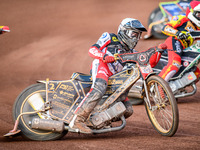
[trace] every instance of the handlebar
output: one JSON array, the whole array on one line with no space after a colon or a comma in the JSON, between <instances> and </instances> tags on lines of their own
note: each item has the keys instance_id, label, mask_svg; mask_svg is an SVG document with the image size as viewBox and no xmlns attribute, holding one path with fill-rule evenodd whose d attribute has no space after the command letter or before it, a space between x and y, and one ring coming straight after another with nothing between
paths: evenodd
<instances>
[{"instance_id":1,"label":"handlebar","mask_svg":"<svg viewBox=\"0 0 200 150\"><path fill-rule=\"evenodd\" d=\"M192 38L200 38L200 31L192 31L187 33L189 33L189 36L190 34Z\"/></svg>"},{"instance_id":2,"label":"handlebar","mask_svg":"<svg viewBox=\"0 0 200 150\"><path fill-rule=\"evenodd\" d=\"M157 47L155 52L161 52L161 53L165 50L167 50L167 45L164 43L162 43L157 46L159 47Z\"/></svg>"},{"instance_id":3,"label":"handlebar","mask_svg":"<svg viewBox=\"0 0 200 150\"><path fill-rule=\"evenodd\" d=\"M161 53L165 50L167 49L161 49L157 48L155 52L160 52Z\"/></svg>"},{"instance_id":4,"label":"handlebar","mask_svg":"<svg viewBox=\"0 0 200 150\"><path fill-rule=\"evenodd\" d=\"M163 43L161 44L157 47L156 46L156 50L153 52L152 50L152 53L158 52L162 53L163 52L166 50L168 50L167 47L167 45ZM120 53L120 57L118 53L115 53L114 56L115 62L120 59L121 59L121 55ZM127 54L129 53L125 54L121 54L124 55L131 55L141 53L145 53L143 52L134 52L136 53L131 53ZM148 51L148 50L147 49L147 51ZM155 48L154 48L154 49L155 49Z\"/></svg>"},{"instance_id":5,"label":"handlebar","mask_svg":"<svg viewBox=\"0 0 200 150\"><path fill-rule=\"evenodd\" d=\"M118 53L115 53L114 56L115 61L119 60Z\"/></svg>"},{"instance_id":6,"label":"handlebar","mask_svg":"<svg viewBox=\"0 0 200 150\"><path fill-rule=\"evenodd\" d=\"M200 38L200 31L196 31L198 30L194 31L186 32L186 37L188 38L190 36L193 38Z\"/></svg>"}]
</instances>

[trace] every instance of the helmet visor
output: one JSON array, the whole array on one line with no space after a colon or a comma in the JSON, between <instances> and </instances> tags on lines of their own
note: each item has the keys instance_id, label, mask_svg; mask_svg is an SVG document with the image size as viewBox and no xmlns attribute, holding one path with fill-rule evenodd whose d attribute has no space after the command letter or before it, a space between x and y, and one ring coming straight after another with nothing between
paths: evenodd
<instances>
[{"instance_id":1,"label":"helmet visor","mask_svg":"<svg viewBox=\"0 0 200 150\"><path fill-rule=\"evenodd\" d=\"M200 19L200 11L195 11L194 13L195 19L196 17L199 21Z\"/></svg>"},{"instance_id":2,"label":"helmet visor","mask_svg":"<svg viewBox=\"0 0 200 150\"><path fill-rule=\"evenodd\" d=\"M127 30L127 33L126 33L129 38L132 39L134 38L139 39L140 37L141 32L139 31L131 30Z\"/></svg>"}]
</instances>

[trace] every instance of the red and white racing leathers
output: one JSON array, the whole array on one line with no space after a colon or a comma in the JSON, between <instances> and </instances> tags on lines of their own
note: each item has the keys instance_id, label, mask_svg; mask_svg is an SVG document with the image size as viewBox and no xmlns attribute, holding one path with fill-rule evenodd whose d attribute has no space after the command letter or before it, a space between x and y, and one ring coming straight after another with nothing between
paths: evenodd
<instances>
[{"instance_id":1,"label":"red and white racing leathers","mask_svg":"<svg viewBox=\"0 0 200 150\"><path fill-rule=\"evenodd\" d=\"M173 51L168 50L168 64L163 69L160 73L159 75L167 81L173 76L177 73L181 65L181 58L183 49L184 49L192 45L194 40L191 36L187 37L187 39L182 39L182 40L177 38L178 33L181 33L179 32L186 34L186 32L198 30L196 26L185 16L180 15L178 16L174 16L171 21L166 24L163 28L163 33L169 36L165 41L165 43L167 46L167 48L172 50ZM200 69L197 69L195 74L199 74L200 73L198 70Z\"/></svg>"},{"instance_id":2,"label":"red and white racing leathers","mask_svg":"<svg viewBox=\"0 0 200 150\"><path fill-rule=\"evenodd\" d=\"M109 63L104 63L103 60L103 56L106 54L110 56L114 56L115 53L130 53L133 51L127 51L124 49L122 49L122 46L119 41L116 35L112 33L104 32L102 35L97 42L97 43L92 46L89 50L89 56L93 58L94 58L94 60L92 64L92 77L94 82L96 78L101 78L107 81L110 76L119 72L123 69L124 66L123 65L119 60L115 62Z\"/></svg>"},{"instance_id":3,"label":"red and white racing leathers","mask_svg":"<svg viewBox=\"0 0 200 150\"><path fill-rule=\"evenodd\" d=\"M122 46L117 37L118 36L112 33L104 32L100 38L98 40L96 44L92 45L92 46L89 50L89 56L93 58L94 58L91 68L92 74L93 84L91 90L93 89L94 85L95 82L97 78L103 79L107 82L109 77L119 72L123 69L124 65L122 64L120 60L118 60L115 62L109 63L105 63L103 60L104 55L106 54L110 56L114 56L114 54L119 53L117 54L124 53L130 53L133 51L126 51L126 50L122 48ZM129 99L127 97L125 101Z\"/></svg>"}]
</instances>

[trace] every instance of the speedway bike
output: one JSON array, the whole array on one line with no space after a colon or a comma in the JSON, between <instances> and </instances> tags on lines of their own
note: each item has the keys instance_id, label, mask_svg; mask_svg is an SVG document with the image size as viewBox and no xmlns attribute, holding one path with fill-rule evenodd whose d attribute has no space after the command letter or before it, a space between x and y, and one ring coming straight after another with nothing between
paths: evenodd
<instances>
[{"instance_id":1,"label":"speedway bike","mask_svg":"<svg viewBox=\"0 0 200 150\"><path fill-rule=\"evenodd\" d=\"M192 96L197 92L197 85L199 78L199 77L195 75L196 68L199 66L200 58L200 40L197 40L194 44L187 48L183 50L183 52L181 58L181 66L179 70L168 82L171 89L176 99L181 98ZM143 103L143 98L141 94L141 89L137 87L139 87L142 83L141 79L140 81L139 79L130 90L128 95L132 101L133 104L137 105ZM167 65L168 61L167 51L166 53L162 53L161 57L158 63L153 69L153 71L157 74L159 74L163 68ZM192 32L188 32L187 35L192 37L198 39L200 38L200 31L194 31Z\"/></svg>"},{"instance_id":2,"label":"speedway bike","mask_svg":"<svg viewBox=\"0 0 200 150\"><path fill-rule=\"evenodd\" d=\"M200 60L200 40L197 40L197 42L191 46L183 50L182 58L181 60L181 64L182 64L179 70L169 81L169 85L176 99L186 97L191 96L195 94L197 90L197 86L196 85L198 80L199 80L198 76L195 75L196 68L198 67ZM158 73L159 73L164 66L167 65L168 57L164 55L162 55L160 60L157 65L153 70ZM195 31L187 34L191 36L194 38L198 38L200 37L200 33L199 31Z\"/></svg>"},{"instance_id":3,"label":"speedway bike","mask_svg":"<svg viewBox=\"0 0 200 150\"><path fill-rule=\"evenodd\" d=\"M126 125L126 120L124 115L126 108L122 101L126 96L131 87L140 79L144 82L141 87L146 110L148 117L156 131L163 136L172 136L177 132L179 121L179 116L177 104L174 96L168 84L161 78L154 73L149 63L149 60L152 54L163 51L163 49L155 48L151 48L146 51L133 53L119 54L115 54L115 60L125 63L124 69L118 73L109 77L107 91L91 113L86 122L86 125L91 128L93 134L98 134L122 130ZM70 128L70 124L73 120L74 113L77 108L89 91L92 84L92 79L91 75L75 72L72 75L70 80L51 80L47 79L38 81L38 83L27 87L17 98L13 107L13 118L15 121L15 125L13 129L4 136L8 137L18 135L20 134L29 139L42 141L59 139L66 135L69 132L75 132L80 133L79 129L74 129Z\"/></svg>"}]
</instances>

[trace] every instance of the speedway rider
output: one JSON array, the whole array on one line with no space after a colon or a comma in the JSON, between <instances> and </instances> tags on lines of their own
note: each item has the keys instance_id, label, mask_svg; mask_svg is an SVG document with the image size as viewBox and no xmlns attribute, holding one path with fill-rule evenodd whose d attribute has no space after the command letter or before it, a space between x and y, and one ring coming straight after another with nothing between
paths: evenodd
<instances>
[{"instance_id":1,"label":"speedway rider","mask_svg":"<svg viewBox=\"0 0 200 150\"><path fill-rule=\"evenodd\" d=\"M163 33L169 36L165 41L165 45L166 44L168 49L172 49L173 50L168 50L168 63L159 74L159 76L160 76L167 81L177 73L181 65L181 58L183 50L184 49L192 45L195 39L190 36L191 35L186 33L188 32L198 30L200 29L200 2L198 1L193 1L191 2L190 2L189 6L186 11L186 16L181 15L172 17L172 20L165 25L162 30ZM195 72L198 80L200 76L200 71L198 67Z\"/></svg>"},{"instance_id":2,"label":"speedway rider","mask_svg":"<svg viewBox=\"0 0 200 150\"><path fill-rule=\"evenodd\" d=\"M144 26L138 20L130 18L123 19L119 26L117 35L113 33L109 33L107 32L103 33L99 39L96 44L92 45L92 46L89 50L89 56L94 58L92 65L92 70L91 70L93 82L91 89L87 94L81 103L75 111L74 122L71 123L70 126L75 129L79 129L81 132L88 133L92 133L92 130L86 126L85 122L91 112L102 97L106 91L108 79L110 76L119 72L124 68L123 64L119 61L115 62L114 55L116 53L132 53L135 46L140 38L142 32L146 30ZM132 106L127 97L123 102L126 107L125 118L131 116L133 112Z\"/></svg>"}]
</instances>

